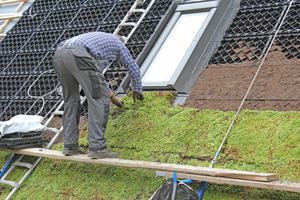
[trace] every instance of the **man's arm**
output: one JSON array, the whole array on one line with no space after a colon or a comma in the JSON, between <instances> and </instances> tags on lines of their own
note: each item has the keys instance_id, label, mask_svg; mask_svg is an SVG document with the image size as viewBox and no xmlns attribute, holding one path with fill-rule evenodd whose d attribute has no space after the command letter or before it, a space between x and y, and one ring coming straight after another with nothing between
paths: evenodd
<instances>
[{"instance_id":1,"label":"man's arm","mask_svg":"<svg viewBox=\"0 0 300 200\"><path fill-rule=\"evenodd\" d=\"M140 69L127 48L124 46L120 48L120 51L118 57L119 61L123 67L124 66L127 69L131 79L131 82L132 90L138 92L142 92L142 85Z\"/></svg>"}]
</instances>

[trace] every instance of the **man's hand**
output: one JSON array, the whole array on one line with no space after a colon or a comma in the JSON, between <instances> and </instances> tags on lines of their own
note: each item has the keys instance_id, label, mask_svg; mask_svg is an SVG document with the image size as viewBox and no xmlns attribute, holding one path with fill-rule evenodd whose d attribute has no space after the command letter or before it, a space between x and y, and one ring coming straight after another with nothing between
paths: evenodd
<instances>
[{"instance_id":1,"label":"man's hand","mask_svg":"<svg viewBox=\"0 0 300 200\"><path fill-rule=\"evenodd\" d=\"M114 96L116 95L112 95L110 98L110 101L114 104L119 107L124 107L124 102L120 99L116 97Z\"/></svg>"},{"instance_id":2,"label":"man's hand","mask_svg":"<svg viewBox=\"0 0 300 200\"><path fill-rule=\"evenodd\" d=\"M139 92L133 91L133 99L135 103L137 98L139 100L144 100L144 97L142 92Z\"/></svg>"}]
</instances>

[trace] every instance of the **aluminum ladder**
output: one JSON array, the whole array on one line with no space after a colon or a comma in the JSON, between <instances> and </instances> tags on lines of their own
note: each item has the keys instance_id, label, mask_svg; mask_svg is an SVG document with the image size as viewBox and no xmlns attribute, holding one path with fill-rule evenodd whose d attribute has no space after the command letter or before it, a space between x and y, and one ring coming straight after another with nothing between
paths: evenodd
<instances>
[{"instance_id":1,"label":"aluminum ladder","mask_svg":"<svg viewBox=\"0 0 300 200\"><path fill-rule=\"evenodd\" d=\"M114 32L113 34L118 34L122 27L127 26L133 26L133 28L127 37L124 36L125 44L127 43L127 42L133 34L140 24L151 8L155 2L155 0L151 0L151 1L147 7L146 9L137 9L137 6L144 3L147 0L136 0L132 7L130 9L125 16ZM134 13L142 13L142 14L137 22L128 22L129 17Z\"/></svg>"},{"instance_id":2,"label":"aluminum ladder","mask_svg":"<svg viewBox=\"0 0 300 200\"><path fill-rule=\"evenodd\" d=\"M14 188L5 199L6 200L10 199L12 195L13 195L23 182L30 174L38 164L43 157L36 158L33 164L22 162L24 155L12 154L7 162L0 172L0 184L4 184L12 186ZM133 28L127 37L124 38L125 44L130 38L138 27L152 6L155 2L155 0L151 0L150 4L148 5L146 9L137 9L137 6L144 3L147 0L136 0L135 2L119 25L116 29L113 34L118 34L122 27L127 26L133 26ZM52 113L50 118L46 121L45 125L48 130L55 132L56 134L49 143L45 149L49 149L55 141L60 135L63 130L63 126L58 129L56 128L47 127L47 126L54 117L63 115L64 110L62 110L64 103L62 100L59 105L53 113ZM13 170L16 166L23 167L28 169L24 176L17 182L6 180L5 179ZM133 14L138 12L143 13L139 19L136 23L132 22L128 22L128 18ZM83 104L87 97L81 97L81 104ZM6 172L6 169L11 162L12 164ZM105 73L109 66L102 72ZM19 156L14 162L13 163L14 158Z\"/></svg>"},{"instance_id":3,"label":"aluminum ladder","mask_svg":"<svg viewBox=\"0 0 300 200\"><path fill-rule=\"evenodd\" d=\"M134 33L138 27L149 11L155 2L155 0L151 0L151 1L147 7L146 9L137 9L137 6L144 3L147 0L136 0L135 2L116 29L113 34L115 34L117 35L122 28L123 27L127 26L131 26L133 27L127 37L122 35L124 38L125 45ZM134 13L142 13L142 14L137 22L130 22L128 21L129 17ZM103 70L103 73L104 75L109 68L111 64Z\"/></svg>"}]
</instances>

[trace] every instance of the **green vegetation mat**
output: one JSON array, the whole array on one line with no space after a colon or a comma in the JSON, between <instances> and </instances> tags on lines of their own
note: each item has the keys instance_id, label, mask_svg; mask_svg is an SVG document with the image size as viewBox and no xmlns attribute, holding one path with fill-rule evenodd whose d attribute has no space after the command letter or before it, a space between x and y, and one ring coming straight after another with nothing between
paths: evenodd
<instances>
[{"instance_id":1,"label":"green vegetation mat","mask_svg":"<svg viewBox=\"0 0 300 200\"><path fill-rule=\"evenodd\" d=\"M111 112L106 133L109 148L116 152L124 159L140 160L208 167L224 137L236 112L225 112L217 110L200 110L189 108L175 107L171 106L175 96L170 92L154 92L145 94L145 100L134 103L131 96L126 96L122 99L125 103L125 107L121 109L114 107ZM122 200L149 199L159 186L166 180L162 177L156 177L154 170L137 169L89 164L47 159L43 159L33 172L24 182L11 199L79 199ZM296 181L300 181L300 133L299 129L300 119L300 112L253 111L245 110L240 113L214 166L216 168L231 169L279 174L280 179ZM243 199L300 199L300 193L289 192L228 185L208 185L202 199L207 200L234 199L238 200ZM88 151L88 126L81 134L79 144ZM16 168L7 180L17 181L24 173L23 168ZM13 187L1 185L0 190L0 199L4 199ZM1 167L11 155L1 151ZM63 150L63 144L52 146L52 149ZM194 183L189 185L196 190L199 184ZM29 156L26 160L33 160Z\"/></svg>"}]
</instances>

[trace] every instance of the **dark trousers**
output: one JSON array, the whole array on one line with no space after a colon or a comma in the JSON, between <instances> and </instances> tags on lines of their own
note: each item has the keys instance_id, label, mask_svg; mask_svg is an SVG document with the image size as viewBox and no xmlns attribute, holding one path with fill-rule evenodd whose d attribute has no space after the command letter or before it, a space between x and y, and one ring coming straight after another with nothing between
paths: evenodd
<instances>
[{"instance_id":1,"label":"dark trousers","mask_svg":"<svg viewBox=\"0 0 300 200\"><path fill-rule=\"evenodd\" d=\"M110 101L109 94L105 83L103 74L95 70L98 66L96 61L88 52L76 47L62 48L57 50L53 58L53 66L59 78L63 90L64 108L63 124L64 130L64 143L65 147L72 147L78 145L79 133L78 127L80 114L80 101L79 84L81 85L87 98L88 104L88 114L89 136L89 148L101 150L107 148L105 136L105 131L109 113L109 105Z\"/></svg>"}]
</instances>

